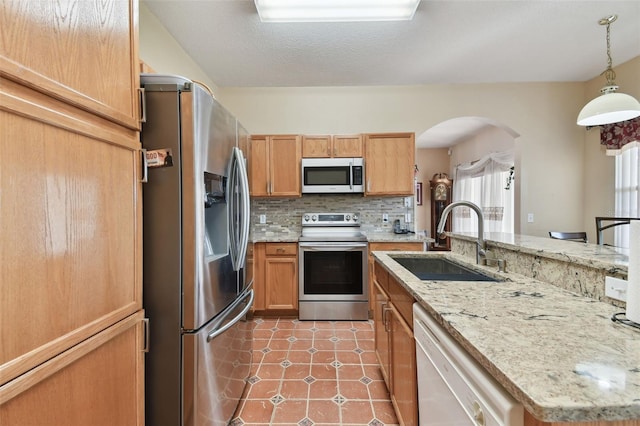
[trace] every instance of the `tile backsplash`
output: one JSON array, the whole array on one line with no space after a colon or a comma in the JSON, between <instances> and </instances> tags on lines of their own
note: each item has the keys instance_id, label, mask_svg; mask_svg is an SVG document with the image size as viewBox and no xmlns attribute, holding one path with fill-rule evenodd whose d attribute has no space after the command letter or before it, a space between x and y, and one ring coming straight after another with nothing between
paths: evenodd
<instances>
[{"instance_id":1,"label":"tile backsplash","mask_svg":"<svg viewBox=\"0 0 640 426\"><path fill-rule=\"evenodd\" d=\"M410 213L412 217L412 222L405 225L413 231L413 197L411 197L411 207L404 207L404 197L365 197L360 195L346 194L309 194L298 198L253 198L251 202L251 227L256 230L278 232L290 232L297 233L301 232L301 224L302 214L310 212L333 212L358 213L361 217L361 229L366 232L391 232L394 219L399 219L404 224L405 214ZM259 224L259 218L263 213L266 217L266 224ZM387 223L382 223L382 216L385 212L389 219Z\"/></svg>"}]
</instances>

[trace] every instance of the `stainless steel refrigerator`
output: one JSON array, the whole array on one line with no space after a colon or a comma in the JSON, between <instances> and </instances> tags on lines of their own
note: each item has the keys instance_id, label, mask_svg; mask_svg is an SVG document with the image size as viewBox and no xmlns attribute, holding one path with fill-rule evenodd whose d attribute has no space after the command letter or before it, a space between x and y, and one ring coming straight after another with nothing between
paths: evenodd
<instances>
[{"instance_id":1,"label":"stainless steel refrigerator","mask_svg":"<svg viewBox=\"0 0 640 426\"><path fill-rule=\"evenodd\" d=\"M246 161L237 143L248 134L233 116L219 104L203 86L181 77L150 74L142 74L146 120L143 124L141 138L147 165L147 182L143 187L143 305L150 322L149 351L146 357L146 425L196 426L226 425L236 409L251 368L252 327L245 317L253 302L252 275L245 269L249 226L249 197Z\"/></svg>"}]
</instances>

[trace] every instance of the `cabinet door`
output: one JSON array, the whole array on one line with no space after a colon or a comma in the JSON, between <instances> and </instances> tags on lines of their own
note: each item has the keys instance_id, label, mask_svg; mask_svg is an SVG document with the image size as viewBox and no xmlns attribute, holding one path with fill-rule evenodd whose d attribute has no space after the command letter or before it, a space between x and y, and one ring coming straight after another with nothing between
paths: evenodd
<instances>
[{"instance_id":1,"label":"cabinet door","mask_svg":"<svg viewBox=\"0 0 640 426\"><path fill-rule=\"evenodd\" d=\"M265 301L267 310L294 310L298 309L298 293L297 270L297 258L288 256L277 257L267 257L265 264L266 288Z\"/></svg>"},{"instance_id":2,"label":"cabinet door","mask_svg":"<svg viewBox=\"0 0 640 426\"><path fill-rule=\"evenodd\" d=\"M270 136L270 150L269 154L270 162L270 196L301 196L301 143L300 136L294 135L286 136Z\"/></svg>"},{"instance_id":3,"label":"cabinet door","mask_svg":"<svg viewBox=\"0 0 640 426\"><path fill-rule=\"evenodd\" d=\"M123 320L8 383L0 387L0 425L30 425L101 426L144 426L144 352L143 313L141 311ZM39 324L44 329L46 324Z\"/></svg>"},{"instance_id":4,"label":"cabinet door","mask_svg":"<svg viewBox=\"0 0 640 426\"><path fill-rule=\"evenodd\" d=\"M412 328L404 322L397 310L392 305L392 310L388 314L388 319L390 324L391 346L391 396L400 424L407 426L418 426L417 377L415 347Z\"/></svg>"},{"instance_id":5,"label":"cabinet door","mask_svg":"<svg viewBox=\"0 0 640 426\"><path fill-rule=\"evenodd\" d=\"M331 136L327 135L321 136L302 136L302 158L320 158L331 157L332 153L331 146Z\"/></svg>"},{"instance_id":6,"label":"cabinet door","mask_svg":"<svg viewBox=\"0 0 640 426\"><path fill-rule=\"evenodd\" d=\"M132 129L139 129L139 99L137 95L139 87L138 40L138 1L102 0L66 0L48 1L12 0L4 3L0 12L0 30L3 48L0 58L0 72L3 76L70 104Z\"/></svg>"},{"instance_id":7,"label":"cabinet door","mask_svg":"<svg viewBox=\"0 0 640 426\"><path fill-rule=\"evenodd\" d=\"M414 133L406 134L371 134L365 135L365 151L366 173L366 195L414 195L414 176L415 152Z\"/></svg>"},{"instance_id":8,"label":"cabinet door","mask_svg":"<svg viewBox=\"0 0 640 426\"><path fill-rule=\"evenodd\" d=\"M249 168L250 194L252 196L269 196L269 174L270 170L269 165L269 151L268 138L265 136L252 136L250 144Z\"/></svg>"},{"instance_id":9,"label":"cabinet door","mask_svg":"<svg viewBox=\"0 0 640 426\"><path fill-rule=\"evenodd\" d=\"M373 313L375 342L375 352L380 365L381 372L388 389L390 389L390 367L389 338L387 318L387 312L390 308L389 305L389 299L382 288L375 282L373 287L372 298L374 301L374 309Z\"/></svg>"},{"instance_id":10,"label":"cabinet door","mask_svg":"<svg viewBox=\"0 0 640 426\"><path fill-rule=\"evenodd\" d=\"M0 318L3 333L0 348L0 384L10 380L142 308L141 257L141 221L140 144L136 132L128 130L5 79L0 88L0 170L1 193L0 214L3 224L0 242L2 287L0 294Z\"/></svg>"},{"instance_id":11,"label":"cabinet door","mask_svg":"<svg viewBox=\"0 0 640 426\"><path fill-rule=\"evenodd\" d=\"M363 144L361 135L353 135L349 136L341 135L334 135L333 140L332 157L363 157L363 150L362 146Z\"/></svg>"}]
</instances>

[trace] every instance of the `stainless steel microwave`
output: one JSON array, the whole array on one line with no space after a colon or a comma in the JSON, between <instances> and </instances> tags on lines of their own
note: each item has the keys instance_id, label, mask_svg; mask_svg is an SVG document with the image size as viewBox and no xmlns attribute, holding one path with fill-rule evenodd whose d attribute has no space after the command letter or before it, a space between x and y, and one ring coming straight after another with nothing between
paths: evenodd
<instances>
[{"instance_id":1,"label":"stainless steel microwave","mask_svg":"<svg viewBox=\"0 0 640 426\"><path fill-rule=\"evenodd\" d=\"M302 158L302 193L364 193L365 171L363 158Z\"/></svg>"}]
</instances>

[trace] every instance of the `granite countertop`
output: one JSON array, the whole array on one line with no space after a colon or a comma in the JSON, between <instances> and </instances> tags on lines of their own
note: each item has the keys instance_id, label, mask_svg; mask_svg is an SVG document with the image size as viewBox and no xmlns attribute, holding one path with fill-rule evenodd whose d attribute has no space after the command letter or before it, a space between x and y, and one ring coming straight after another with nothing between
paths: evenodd
<instances>
[{"instance_id":1,"label":"granite countertop","mask_svg":"<svg viewBox=\"0 0 640 426\"><path fill-rule=\"evenodd\" d=\"M396 234L392 232L386 231L381 232L371 231L364 231L363 229L363 234L365 234L367 238L368 242L413 242L430 243L435 241L435 240L424 235L424 233L418 233Z\"/></svg>"},{"instance_id":2,"label":"granite countertop","mask_svg":"<svg viewBox=\"0 0 640 426\"><path fill-rule=\"evenodd\" d=\"M300 235L300 230L290 230L285 228L275 227L271 227L259 228L257 227L252 230L249 238L251 242L255 243L262 242L298 242ZM427 237L423 234L416 234L412 233L406 234L396 234L387 231L383 232L367 231L362 230L363 234L367 237L368 242L414 242L429 243L435 241L431 238Z\"/></svg>"},{"instance_id":3,"label":"granite countertop","mask_svg":"<svg viewBox=\"0 0 640 426\"><path fill-rule=\"evenodd\" d=\"M475 265L469 258L451 252L374 252L374 256L455 339L517 400L534 416L543 421L582 421L640 419L640 330L610 321L611 315L621 310L614 306L572 293L559 287L517 274L496 272L496 268ZM421 281L391 258L388 254L412 257L438 256L447 258L506 280L499 282L455 282Z\"/></svg>"},{"instance_id":4,"label":"granite countertop","mask_svg":"<svg viewBox=\"0 0 640 426\"><path fill-rule=\"evenodd\" d=\"M488 246L493 246L563 261L568 261L588 266L607 269L613 267L619 267L626 271L628 263L629 250L617 247L553 239L549 238L507 233L487 232L484 236ZM476 233L457 233L447 233L451 238L472 241L477 241Z\"/></svg>"}]
</instances>

